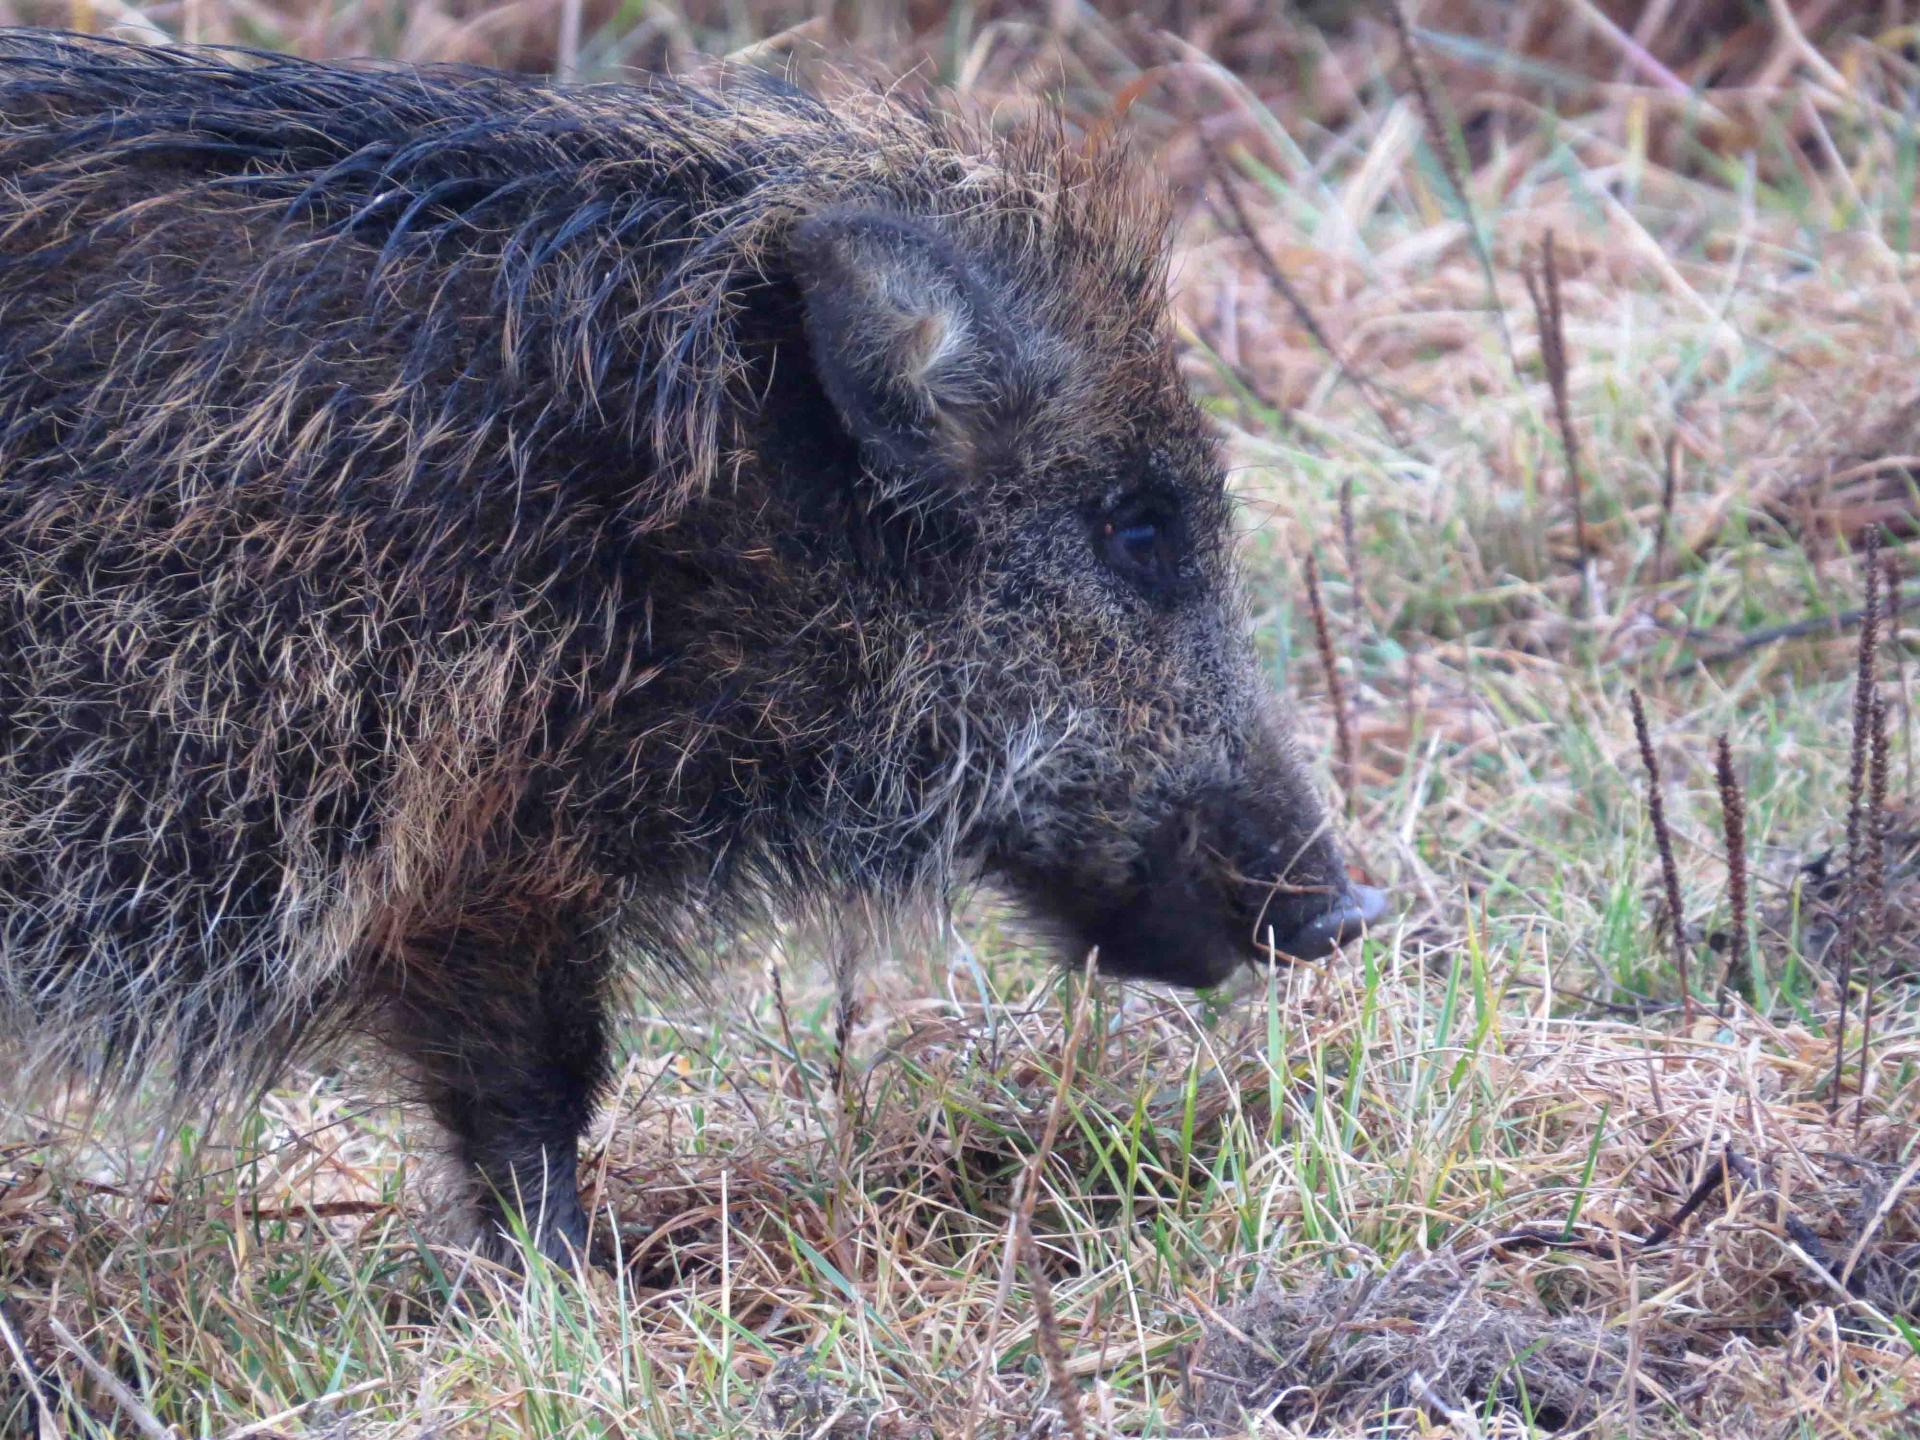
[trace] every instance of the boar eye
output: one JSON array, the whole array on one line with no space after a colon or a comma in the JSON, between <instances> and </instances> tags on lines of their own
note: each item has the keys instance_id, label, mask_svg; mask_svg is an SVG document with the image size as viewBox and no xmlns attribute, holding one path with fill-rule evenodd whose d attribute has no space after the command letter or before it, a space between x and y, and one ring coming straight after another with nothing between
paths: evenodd
<instances>
[{"instance_id":1,"label":"boar eye","mask_svg":"<svg viewBox=\"0 0 1920 1440\"><path fill-rule=\"evenodd\" d=\"M1095 523L1095 546L1108 567L1148 592L1163 590L1175 581L1177 565L1177 519L1172 509L1153 499L1138 496L1103 513Z\"/></svg>"}]
</instances>

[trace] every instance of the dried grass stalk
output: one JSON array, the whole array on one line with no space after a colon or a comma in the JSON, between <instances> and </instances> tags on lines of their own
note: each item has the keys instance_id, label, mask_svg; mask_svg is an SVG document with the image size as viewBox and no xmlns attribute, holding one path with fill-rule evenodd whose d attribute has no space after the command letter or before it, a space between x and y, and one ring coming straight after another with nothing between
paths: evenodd
<instances>
[{"instance_id":1,"label":"dried grass stalk","mask_svg":"<svg viewBox=\"0 0 1920 1440\"><path fill-rule=\"evenodd\" d=\"M1396 447L1407 450L1411 442L1394 408L1380 388L1369 376L1354 370L1303 294L1292 282L1258 232L1239 195L1231 169L1209 139L1204 124L1194 127L1213 183L1209 188L1209 201L1217 194L1227 213L1222 217L1219 206L1210 206L1232 234L1245 243L1270 287L1281 297L1313 341L1331 361L1339 378L1355 387Z\"/></svg>"},{"instance_id":2,"label":"dried grass stalk","mask_svg":"<svg viewBox=\"0 0 1920 1440\"><path fill-rule=\"evenodd\" d=\"M963 1440L975 1440L991 1373L994 1341L1011 1294L1016 1260L1026 1260L1031 1240L1031 1222L1041 1181L1041 1174L1057 1143L1088 1025L1098 959L1096 951L1089 953L1075 1000L1069 1031L1061 1057L1060 1074L1038 1146L1021 1173L1008 1242L985 1332L964 1425L960 1433ZM1072 1405L1077 1419L1077 1398L1063 1401L1063 1406ZM1039 1267L1028 1260L1029 1275L1037 1275ZM1050 1375L1057 1388L1059 1375Z\"/></svg>"},{"instance_id":3,"label":"dried grass stalk","mask_svg":"<svg viewBox=\"0 0 1920 1440\"><path fill-rule=\"evenodd\" d=\"M1355 752L1342 681L1337 664L1326 609L1321 591L1319 569L1315 557L1309 554L1306 560L1305 578L1316 643L1325 675L1334 716L1340 783L1349 816L1353 813L1355 804L1356 770Z\"/></svg>"},{"instance_id":4,"label":"dried grass stalk","mask_svg":"<svg viewBox=\"0 0 1920 1440\"><path fill-rule=\"evenodd\" d=\"M1867 814L1869 757L1876 705L1877 646L1881 615L1880 529L1876 526L1865 531L1865 596L1859 638L1848 787L1848 813L1846 829L1849 880L1840 939L1840 969L1835 1020L1833 1077L1828 1099L1830 1115L1839 1105L1845 1047L1845 1020L1867 886L1865 854L1873 826Z\"/></svg>"},{"instance_id":5,"label":"dried grass stalk","mask_svg":"<svg viewBox=\"0 0 1920 1440\"><path fill-rule=\"evenodd\" d=\"M1751 995L1751 983L1739 984L1735 979L1749 953L1750 920L1744 798L1734 770L1729 736L1723 732L1716 740L1716 775L1721 805L1727 856L1732 931L1728 957L1720 985L1722 991L1736 987Z\"/></svg>"},{"instance_id":6,"label":"dried grass stalk","mask_svg":"<svg viewBox=\"0 0 1920 1440\"><path fill-rule=\"evenodd\" d=\"M1357 549L1357 531L1354 506L1354 483L1350 476L1343 479L1339 491L1339 512L1344 561L1346 566L1349 582L1353 588L1356 614L1360 613L1362 592Z\"/></svg>"},{"instance_id":7,"label":"dried grass stalk","mask_svg":"<svg viewBox=\"0 0 1920 1440\"><path fill-rule=\"evenodd\" d=\"M1551 391L1567 469L1569 494L1574 513L1576 550L1582 564L1591 553L1584 515L1584 500L1577 437L1572 418L1569 393L1569 368L1565 347L1565 328L1554 232L1546 232L1539 274L1530 267L1523 269L1523 277L1536 313L1543 361Z\"/></svg>"},{"instance_id":8,"label":"dried grass stalk","mask_svg":"<svg viewBox=\"0 0 1920 1440\"><path fill-rule=\"evenodd\" d=\"M1449 129L1443 124L1432 78L1417 44L1404 0L1385 0L1388 14L1397 36L1414 91L1427 142L1453 190L1486 283L1489 303L1510 365L1517 374L1518 366L1510 332L1495 282L1494 260L1473 208L1460 157L1453 146Z\"/></svg>"},{"instance_id":9,"label":"dried grass stalk","mask_svg":"<svg viewBox=\"0 0 1920 1440\"><path fill-rule=\"evenodd\" d=\"M1677 426L1668 436L1664 449L1663 482L1652 561L1651 572L1656 581L1664 575L1667 549L1670 541L1678 475L1679 432Z\"/></svg>"},{"instance_id":10,"label":"dried grass stalk","mask_svg":"<svg viewBox=\"0 0 1920 1440\"><path fill-rule=\"evenodd\" d=\"M1049 1385L1059 1407L1062 1420L1071 1440L1087 1440L1087 1433L1080 1407L1078 1393L1066 1363L1066 1352L1060 1337L1057 1313L1053 1304L1051 1287L1032 1234L1029 1217L1023 1213L1019 1220L1023 1253L1035 1310L1037 1343L1048 1375Z\"/></svg>"},{"instance_id":11,"label":"dried grass stalk","mask_svg":"<svg viewBox=\"0 0 1920 1440\"><path fill-rule=\"evenodd\" d=\"M1674 956L1682 995L1684 1021L1690 1027L1693 1020L1693 1001L1689 973L1689 959L1677 866L1665 814L1658 761L1654 750L1641 693L1635 689L1630 692L1631 711L1640 755L1649 780L1648 809L1661 863L1663 884L1670 917Z\"/></svg>"},{"instance_id":12,"label":"dried grass stalk","mask_svg":"<svg viewBox=\"0 0 1920 1440\"><path fill-rule=\"evenodd\" d=\"M1868 1075L1877 976L1878 950L1887 933L1886 851L1889 839L1890 821L1887 802L1889 745L1886 699L1876 691L1872 703L1869 777L1870 814L1868 818L1865 886L1868 906L1862 952L1864 989L1858 1071L1863 1099ZM1864 1116L1864 1106L1856 1118L1856 1127Z\"/></svg>"}]
</instances>

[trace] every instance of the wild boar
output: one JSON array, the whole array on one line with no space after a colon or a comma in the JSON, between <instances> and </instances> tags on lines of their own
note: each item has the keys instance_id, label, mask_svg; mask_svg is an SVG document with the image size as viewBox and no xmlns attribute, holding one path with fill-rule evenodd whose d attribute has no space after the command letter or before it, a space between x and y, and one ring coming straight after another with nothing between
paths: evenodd
<instances>
[{"instance_id":1,"label":"wild boar","mask_svg":"<svg viewBox=\"0 0 1920 1440\"><path fill-rule=\"evenodd\" d=\"M1005 133L893 98L823 102L766 79L567 88L495 74L343 65L13 31L0 38L0 1019L33 1076L77 1068L109 1093L166 1070L181 1094L247 1093L293 1057L356 1033L385 1041L449 1136L492 1235L517 1205L556 1259L583 1243L574 1148L607 1078L610 1017L634 964L694 969L716 939L769 918L847 902L909 907L962 881L991 880L1107 974L1208 986L1261 954L1318 957L1365 925L1379 897L1354 886L1253 651L1217 442L1178 378L1168 316L1164 199L1117 145L1072 141L1056 122Z\"/></svg>"}]
</instances>

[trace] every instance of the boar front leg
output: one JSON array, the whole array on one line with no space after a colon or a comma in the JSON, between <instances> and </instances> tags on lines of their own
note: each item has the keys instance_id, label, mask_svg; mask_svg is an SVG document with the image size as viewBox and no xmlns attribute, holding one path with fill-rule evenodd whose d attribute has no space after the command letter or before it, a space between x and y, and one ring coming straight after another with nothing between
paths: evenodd
<instances>
[{"instance_id":1,"label":"boar front leg","mask_svg":"<svg viewBox=\"0 0 1920 1440\"><path fill-rule=\"evenodd\" d=\"M388 1007L391 1042L411 1063L428 1106L446 1131L473 1185L485 1246L509 1263L517 1257L511 1236L511 1217L521 1216L541 1253L560 1265L578 1265L586 1256L588 1227L577 1189L578 1140L589 1124L608 1077L607 989L611 964L603 937L547 917L525 916L508 925L470 923L408 946Z\"/></svg>"}]
</instances>

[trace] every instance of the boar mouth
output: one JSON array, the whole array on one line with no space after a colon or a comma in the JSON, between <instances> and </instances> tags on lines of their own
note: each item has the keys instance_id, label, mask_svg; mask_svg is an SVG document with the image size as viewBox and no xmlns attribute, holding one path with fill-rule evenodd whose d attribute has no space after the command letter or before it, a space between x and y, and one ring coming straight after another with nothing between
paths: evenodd
<instances>
[{"instance_id":1,"label":"boar mouth","mask_svg":"<svg viewBox=\"0 0 1920 1440\"><path fill-rule=\"evenodd\" d=\"M1374 887L1350 883L1335 894L1324 887L1315 893L1328 897L1326 907L1295 920L1287 932L1273 931L1271 939L1265 923L1255 923L1255 949L1274 962L1321 959L1362 934L1385 914L1387 907L1386 893Z\"/></svg>"},{"instance_id":2,"label":"boar mouth","mask_svg":"<svg viewBox=\"0 0 1920 1440\"><path fill-rule=\"evenodd\" d=\"M1360 935L1386 912L1386 895L1377 889L1349 882L1331 840L1316 836L1286 870L1311 877L1311 883L1251 878L1198 841L1195 816L1170 818L1117 885L1067 868L1007 869L1017 894L1057 933L1064 948L1076 959L1097 948L1099 969L1112 976L1204 988L1220 984L1260 958L1272 963L1319 960ZM1265 846L1268 865L1276 852Z\"/></svg>"}]
</instances>

